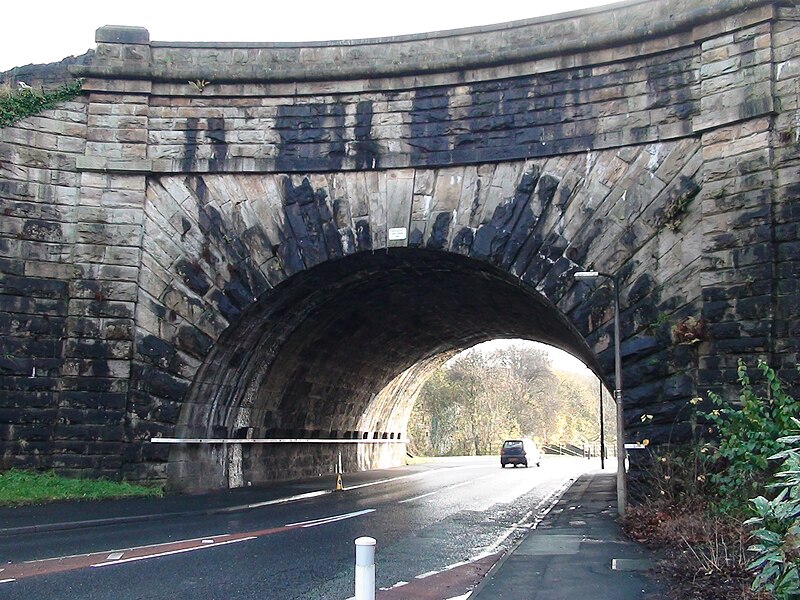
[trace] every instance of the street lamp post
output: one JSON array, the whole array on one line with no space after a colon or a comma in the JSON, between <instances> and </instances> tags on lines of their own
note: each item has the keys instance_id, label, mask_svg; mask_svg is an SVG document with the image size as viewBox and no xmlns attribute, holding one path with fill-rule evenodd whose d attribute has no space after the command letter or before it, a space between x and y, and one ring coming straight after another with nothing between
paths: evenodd
<instances>
[{"instance_id":1,"label":"street lamp post","mask_svg":"<svg viewBox=\"0 0 800 600\"><path fill-rule=\"evenodd\" d=\"M603 390L603 382L598 377L600 395L599 396L600 422L600 455L601 469L605 469L605 447L604 424Z\"/></svg>"},{"instance_id":2,"label":"street lamp post","mask_svg":"<svg viewBox=\"0 0 800 600\"><path fill-rule=\"evenodd\" d=\"M617 447L617 497L618 511L621 516L625 514L627 503L627 497L625 469L624 421L623 404L620 339L620 312L619 285L617 277L610 274L594 271L582 271L574 273L574 277L578 279L594 279L600 277L608 278L612 281L614 292L614 333L615 383L614 398L616 403Z\"/></svg>"}]
</instances>

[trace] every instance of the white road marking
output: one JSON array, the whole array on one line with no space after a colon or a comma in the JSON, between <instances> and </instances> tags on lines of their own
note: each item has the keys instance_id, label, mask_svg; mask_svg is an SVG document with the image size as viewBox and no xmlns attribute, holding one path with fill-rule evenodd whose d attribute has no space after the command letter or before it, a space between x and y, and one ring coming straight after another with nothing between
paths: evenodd
<instances>
[{"instance_id":1,"label":"white road marking","mask_svg":"<svg viewBox=\"0 0 800 600\"><path fill-rule=\"evenodd\" d=\"M106 560L115 561L120 559L125 554L122 552L115 552L110 554L109 554Z\"/></svg>"},{"instance_id":2,"label":"white road marking","mask_svg":"<svg viewBox=\"0 0 800 600\"><path fill-rule=\"evenodd\" d=\"M232 512L246 508L250 509L292 502L299 500L317 497L329 494L333 492L333 490L321 490L319 491L306 493L284 498L249 504L243 507L241 506L231 507L226 511Z\"/></svg>"},{"instance_id":3,"label":"white road marking","mask_svg":"<svg viewBox=\"0 0 800 600\"><path fill-rule=\"evenodd\" d=\"M197 542L208 538L193 538L186 540L180 540L179 542L171 541L132 547L128 548L108 550L107 553L122 552L128 552L152 548L156 548L164 546L170 546L180 542ZM20 564L35 564L56 561L62 561L66 559L78 558L90 556L94 554L102 554L100 553L83 553L49 558L45 559L37 559L25 561ZM220 536L229 534L219 534Z\"/></svg>"},{"instance_id":4,"label":"white road marking","mask_svg":"<svg viewBox=\"0 0 800 600\"><path fill-rule=\"evenodd\" d=\"M441 490L436 490L431 492L414 497L407 499L399 501L398 500L398 504L406 503L421 499L427 497L431 496L439 492Z\"/></svg>"},{"instance_id":5,"label":"white road marking","mask_svg":"<svg viewBox=\"0 0 800 600\"><path fill-rule=\"evenodd\" d=\"M345 490L351 490L387 483L413 478L419 478L439 474L443 472L450 472L467 469L483 468L483 465L466 465L468 466L452 467L445 467L441 469L434 469L427 471L391 478L388 478L351 486L346 486Z\"/></svg>"},{"instance_id":6,"label":"white road marking","mask_svg":"<svg viewBox=\"0 0 800 600\"><path fill-rule=\"evenodd\" d=\"M500 534L493 544L483 549L484 550L472 559L476 560L495 553L501 544L515 531L522 528L535 528L544 517L555 505L557 501L576 478L574 477L566 477L556 489L539 502L533 510L528 512L519 520ZM533 523L529 523L530 515L534 515Z\"/></svg>"},{"instance_id":7,"label":"white road marking","mask_svg":"<svg viewBox=\"0 0 800 600\"><path fill-rule=\"evenodd\" d=\"M445 488L441 491L446 491L466 486L466 485L470 485L474 483L480 479L484 479L485 477L484 478L480 478L475 480L464 482L457 484L452 485Z\"/></svg>"},{"instance_id":8,"label":"white road marking","mask_svg":"<svg viewBox=\"0 0 800 600\"><path fill-rule=\"evenodd\" d=\"M410 498L404 500L398 501L398 504L406 503L425 498L433 495L439 493L451 490L468 485L476 483L476 482L487 478L495 476L492 474L473 480L456 484L439 489L434 491Z\"/></svg>"},{"instance_id":9,"label":"white road marking","mask_svg":"<svg viewBox=\"0 0 800 600\"><path fill-rule=\"evenodd\" d=\"M379 588L382 591L386 591L390 590L407 585L410 583L405 581L396 582L393 586L384 588L385 587Z\"/></svg>"},{"instance_id":10,"label":"white road marking","mask_svg":"<svg viewBox=\"0 0 800 600\"><path fill-rule=\"evenodd\" d=\"M537 504L535 508L524 515L515 523L501 532L492 544L484 548L476 555L465 561L456 562L441 569L427 572L418 575L414 578L420 580L466 565L473 563L497 553L500 546L511 534L520 529L526 528L528 529L535 528L545 515L550 512L558 500L576 477L569 477L564 479L558 487ZM466 600L471 595L472 590L464 595L451 598L447 600ZM458 484L450 487L458 487L465 484Z\"/></svg>"},{"instance_id":11,"label":"white road marking","mask_svg":"<svg viewBox=\"0 0 800 600\"><path fill-rule=\"evenodd\" d=\"M4 579L0 580L0 584L8 583L16 581L17 580L12 578L10 579Z\"/></svg>"},{"instance_id":12,"label":"white road marking","mask_svg":"<svg viewBox=\"0 0 800 600\"><path fill-rule=\"evenodd\" d=\"M338 521L356 517L373 512L377 509L367 509L365 510L322 518L313 520L288 524L284 527L297 527L306 528L331 523Z\"/></svg>"},{"instance_id":13,"label":"white road marking","mask_svg":"<svg viewBox=\"0 0 800 600\"><path fill-rule=\"evenodd\" d=\"M102 567L150 559L165 556L183 553L225 545L257 539L257 535L238 539L221 542L211 545L203 545L187 548L163 552L142 556L100 563L92 564L91 567Z\"/></svg>"},{"instance_id":14,"label":"white road marking","mask_svg":"<svg viewBox=\"0 0 800 600\"><path fill-rule=\"evenodd\" d=\"M431 576L438 574L440 571L430 571L425 573L415 576L416 579L424 579Z\"/></svg>"}]
</instances>

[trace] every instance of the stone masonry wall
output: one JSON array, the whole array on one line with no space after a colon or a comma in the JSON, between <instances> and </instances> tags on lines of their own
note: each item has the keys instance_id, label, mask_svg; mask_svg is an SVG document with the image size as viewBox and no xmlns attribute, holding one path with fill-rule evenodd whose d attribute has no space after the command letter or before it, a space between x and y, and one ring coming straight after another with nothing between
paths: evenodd
<instances>
[{"instance_id":1,"label":"stone masonry wall","mask_svg":"<svg viewBox=\"0 0 800 600\"><path fill-rule=\"evenodd\" d=\"M78 316L71 312L71 298L80 293L73 285L73 250L86 231L76 223L79 203L80 175L75 169L76 158L83 155L86 143L87 103L84 97L0 130L0 344L0 467L70 467L71 441L79 437L79 453L108 454L107 449L89 447L93 439L79 435L82 409L79 399L88 383L82 377L64 377L65 333ZM105 415L106 408L100 403L84 409ZM63 398L69 398L68 407L62 404Z\"/></svg>"},{"instance_id":2,"label":"stone masonry wall","mask_svg":"<svg viewBox=\"0 0 800 600\"><path fill-rule=\"evenodd\" d=\"M630 439L673 440L687 435L687 399L712 388L733 395L736 361L765 358L791 378L797 361L800 80L797 10L769 0L635 0L621 6L466 31L347 43L210 45L152 42L143 28L100 28L93 63L74 70L85 78L83 97L0 132L0 466L36 466L130 478L163 478L178 455L148 439L186 433L213 437L294 434L398 433L419 382L411 368L480 340L515 335L562 344L610 379L613 367L609 286L572 279L574 271L591 268L620 274L627 422ZM184 477L205 460L212 485L274 477L261 447L234 455L188 450L179 456ZM310 458L284 452L278 461L308 475L332 457L324 448ZM414 275L448 281L415 305ZM675 339L674 327L701 322L687 339ZM347 459L365 467L373 458L354 453ZM407 236L389 241L389 230L402 228Z\"/></svg>"},{"instance_id":3,"label":"stone masonry wall","mask_svg":"<svg viewBox=\"0 0 800 600\"><path fill-rule=\"evenodd\" d=\"M800 8L780 7L772 30L773 48L774 82L777 108L771 132L774 200L773 207L773 237L775 246L774 320L772 349L776 366L780 367L783 378L793 382L795 391L800 389L800 381L796 367L800 360L800 41L797 34L797 24L800 19Z\"/></svg>"},{"instance_id":4,"label":"stone masonry wall","mask_svg":"<svg viewBox=\"0 0 800 600\"><path fill-rule=\"evenodd\" d=\"M237 86L209 83L199 96L189 83L154 86L151 107L147 159L185 171L239 171L241 167L282 172L381 168L474 163L581 152L675 138L691 133L691 117L699 111L699 103L691 88L697 84L698 58L691 47L646 57L538 73L498 81L452 84L420 89L302 96L302 101L273 96L257 86L243 94ZM543 65L529 65L530 70L542 69Z\"/></svg>"},{"instance_id":5,"label":"stone masonry wall","mask_svg":"<svg viewBox=\"0 0 800 600\"><path fill-rule=\"evenodd\" d=\"M730 30L724 22L700 31L703 58L701 114L694 122L696 131L702 134L704 164L701 203L703 214L703 313L710 342L700 346L699 378L700 392L710 388L727 394L735 390L737 362L741 359L753 367L758 359L764 359L792 381L798 357L797 337L791 333L797 316L797 296L791 274L797 240L796 220L797 190L787 183L793 162L785 160L792 144L791 84L791 44L787 44L787 22L780 20L791 12L781 9L776 20ZM775 95L777 85L783 90Z\"/></svg>"}]
</instances>

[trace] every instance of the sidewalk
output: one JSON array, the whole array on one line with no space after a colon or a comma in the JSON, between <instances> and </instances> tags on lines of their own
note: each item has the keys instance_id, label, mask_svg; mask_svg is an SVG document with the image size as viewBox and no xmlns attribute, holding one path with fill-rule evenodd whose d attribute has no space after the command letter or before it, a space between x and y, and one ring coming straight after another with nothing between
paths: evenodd
<instances>
[{"instance_id":1,"label":"sidewalk","mask_svg":"<svg viewBox=\"0 0 800 600\"><path fill-rule=\"evenodd\" d=\"M615 473L596 473L582 475L564 494L538 526L533 530L495 566L471 596L471 600L654 600L666 598L666 585L647 573L654 560L652 553L645 548L624 538L617 522Z\"/></svg>"}]
</instances>

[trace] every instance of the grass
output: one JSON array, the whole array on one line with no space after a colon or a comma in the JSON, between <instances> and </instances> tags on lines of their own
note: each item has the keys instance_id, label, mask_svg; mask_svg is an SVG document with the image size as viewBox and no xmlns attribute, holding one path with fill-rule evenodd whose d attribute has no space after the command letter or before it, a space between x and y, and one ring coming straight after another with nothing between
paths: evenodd
<instances>
[{"instance_id":1,"label":"grass","mask_svg":"<svg viewBox=\"0 0 800 600\"><path fill-rule=\"evenodd\" d=\"M76 479L59 476L52 472L36 472L13 469L0 474L0 506L18 506L51 502L61 500L96 500L117 498L162 496L163 492L160 488L99 479Z\"/></svg>"}]
</instances>

